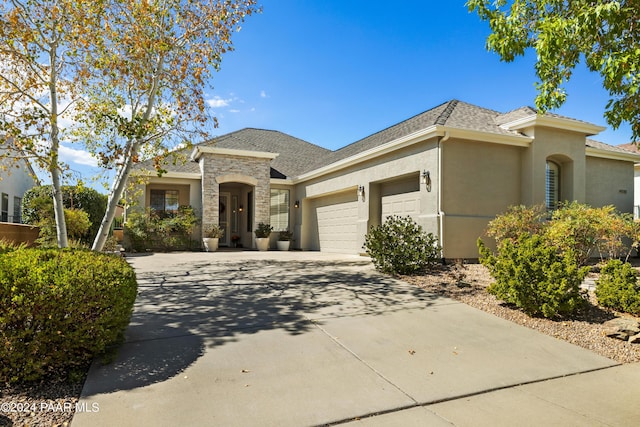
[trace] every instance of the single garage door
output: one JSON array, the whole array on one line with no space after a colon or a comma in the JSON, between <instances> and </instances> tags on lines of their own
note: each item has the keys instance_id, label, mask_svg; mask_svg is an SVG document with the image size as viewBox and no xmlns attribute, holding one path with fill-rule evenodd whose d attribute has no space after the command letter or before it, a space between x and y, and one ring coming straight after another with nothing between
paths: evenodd
<instances>
[{"instance_id":1,"label":"single garage door","mask_svg":"<svg viewBox=\"0 0 640 427\"><path fill-rule=\"evenodd\" d=\"M416 219L420 211L420 191L413 192L390 195L382 197L382 222L386 221L386 218L392 215L403 216L410 216Z\"/></svg>"},{"instance_id":2,"label":"single garage door","mask_svg":"<svg viewBox=\"0 0 640 427\"><path fill-rule=\"evenodd\" d=\"M353 190L352 192L324 197L317 200L315 206L317 222L319 250L325 252L350 253L358 253L357 242L357 229L358 207L357 196Z\"/></svg>"}]
</instances>

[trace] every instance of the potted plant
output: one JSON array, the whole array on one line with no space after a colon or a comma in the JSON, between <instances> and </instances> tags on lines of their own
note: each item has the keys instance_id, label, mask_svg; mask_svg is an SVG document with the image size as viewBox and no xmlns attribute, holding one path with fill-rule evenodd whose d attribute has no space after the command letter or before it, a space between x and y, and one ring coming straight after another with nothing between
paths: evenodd
<instances>
[{"instance_id":1,"label":"potted plant","mask_svg":"<svg viewBox=\"0 0 640 427\"><path fill-rule=\"evenodd\" d=\"M269 244L269 237L273 229L270 225L260 222L254 232L256 237L256 246L259 251L264 251L268 250Z\"/></svg>"},{"instance_id":2,"label":"potted plant","mask_svg":"<svg viewBox=\"0 0 640 427\"><path fill-rule=\"evenodd\" d=\"M293 233L288 230L287 230L279 232L279 237L277 243L276 241L278 250L284 251L288 251L290 247L290 243L293 239Z\"/></svg>"},{"instance_id":3,"label":"potted plant","mask_svg":"<svg viewBox=\"0 0 640 427\"><path fill-rule=\"evenodd\" d=\"M219 239L223 237L224 233L224 229L217 225L212 225L204 229L203 236L203 243L206 251L209 252L215 251L218 249Z\"/></svg>"}]
</instances>

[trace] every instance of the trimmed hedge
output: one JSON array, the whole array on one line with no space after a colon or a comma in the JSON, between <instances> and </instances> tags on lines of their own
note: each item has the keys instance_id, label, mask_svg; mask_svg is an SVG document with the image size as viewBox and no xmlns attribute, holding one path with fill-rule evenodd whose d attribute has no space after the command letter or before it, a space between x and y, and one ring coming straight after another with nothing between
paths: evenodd
<instances>
[{"instance_id":1,"label":"trimmed hedge","mask_svg":"<svg viewBox=\"0 0 640 427\"><path fill-rule=\"evenodd\" d=\"M571 314L584 305L586 301L581 294L580 285L590 267L579 267L571 250L561 254L555 248L547 245L546 239L539 235L530 236L523 234L516 241L504 240L500 243L497 256L493 254L479 238L478 243L481 263L486 266L496 281L487 288L488 292L505 302L514 304L529 315L542 315L547 318Z\"/></svg>"},{"instance_id":2,"label":"trimmed hedge","mask_svg":"<svg viewBox=\"0 0 640 427\"><path fill-rule=\"evenodd\" d=\"M640 315L640 285L638 282L638 275L635 269L628 263L624 263L619 260L610 260L606 265L602 267L600 278L596 283L596 287L595 292L599 305L619 311L637 315Z\"/></svg>"},{"instance_id":3,"label":"trimmed hedge","mask_svg":"<svg viewBox=\"0 0 640 427\"><path fill-rule=\"evenodd\" d=\"M3 344L0 348L0 382L20 382L41 379L51 373L71 372L84 366L111 346L121 341L132 312L137 290L137 284L134 271L124 259L111 255L82 250L30 249L22 248L0 254L0 338Z\"/></svg>"}]
</instances>

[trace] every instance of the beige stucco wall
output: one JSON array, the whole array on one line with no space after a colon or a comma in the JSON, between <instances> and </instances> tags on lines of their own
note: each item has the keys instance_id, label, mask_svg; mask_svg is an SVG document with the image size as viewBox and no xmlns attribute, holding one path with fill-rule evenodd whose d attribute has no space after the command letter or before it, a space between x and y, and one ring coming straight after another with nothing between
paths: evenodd
<instances>
[{"instance_id":1,"label":"beige stucco wall","mask_svg":"<svg viewBox=\"0 0 640 427\"><path fill-rule=\"evenodd\" d=\"M560 200L575 200L581 202L585 202L586 171L585 134L541 127L537 127L535 131L531 130L525 132L530 136L536 137L529 148L523 152L522 171L522 203L526 205L544 204L546 194L546 159L552 160L559 164L561 168L560 184L561 188Z\"/></svg>"},{"instance_id":2,"label":"beige stucco wall","mask_svg":"<svg viewBox=\"0 0 640 427\"><path fill-rule=\"evenodd\" d=\"M478 258L476 242L479 236L483 236L489 221L512 205L521 203L521 161L523 153L528 148L472 141L451 139L442 144L442 224L444 239L443 243L444 249L443 254L445 258Z\"/></svg>"},{"instance_id":3,"label":"beige stucco wall","mask_svg":"<svg viewBox=\"0 0 640 427\"><path fill-rule=\"evenodd\" d=\"M429 231L438 234L437 201L438 174L437 139L433 138L373 159L350 166L317 178L306 179L296 185L295 200L302 201L302 208L297 214L300 222L298 224L302 238L302 248L307 249L313 248L316 244L313 235L316 226L313 213L307 212L308 209L315 209L318 204L322 205L322 199L343 192L349 192L356 194L358 186L365 186L365 199L358 202L357 239L355 247L361 248L364 242L364 237L371 225L379 225L380 219L381 191L386 182L402 181L403 177L412 176L417 180L424 170L430 171L432 183L432 191L428 192L424 185L420 185L421 198L420 202L422 214L415 220Z\"/></svg>"},{"instance_id":4,"label":"beige stucco wall","mask_svg":"<svg viewBox=\"0 0 640 427\"><path fill-rule=\"evenodd\" d=\"M634 201L634 168L633 163L629 162L593 157L587 157L587 163L586 190L586 203L592 206L597 207L608 205L614 205L618 211L623 212L632 213Z\"/></svg>"}]
</instances>

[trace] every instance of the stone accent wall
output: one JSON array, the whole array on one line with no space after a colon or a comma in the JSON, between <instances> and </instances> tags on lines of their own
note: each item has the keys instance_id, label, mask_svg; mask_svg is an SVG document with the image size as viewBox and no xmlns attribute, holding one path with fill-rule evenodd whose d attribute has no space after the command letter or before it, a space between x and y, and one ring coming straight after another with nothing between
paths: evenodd
<instances>
[{"instance_id":1,"label":"stone accent wall","mask_svg":"<svg viewBox=\"0 0 640 427\"><path fill-rule=\"evenodd\" d=\"M219 197L220 187L217 177L232 175L238 175L250 177L257 179L257 183L254 188L254 227L261 222L269 223L270 217L270 159L207 153L203 153L199 161L202 177L202 224L204 229L211 225L217 225L219 221Z\"/></svg>"}]
</instances>

